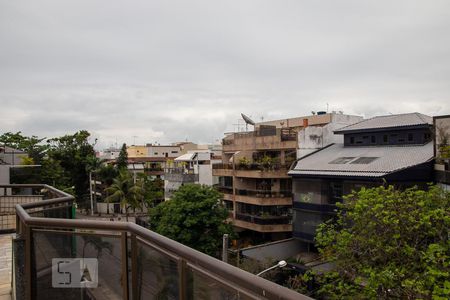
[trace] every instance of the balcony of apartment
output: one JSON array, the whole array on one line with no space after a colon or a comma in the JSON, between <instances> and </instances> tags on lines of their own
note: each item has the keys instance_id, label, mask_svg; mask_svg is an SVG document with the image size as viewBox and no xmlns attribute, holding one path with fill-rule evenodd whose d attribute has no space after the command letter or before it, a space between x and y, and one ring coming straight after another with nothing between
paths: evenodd
<instances>
[{"instance_id":1,"label":"balcony of apartment","mask_svg":"<svg viewBox=\"0 0 450 300\"><path fill-rule=\"evenodd\" d=\"M152 299L156 298L173 299L310 299L305 296L230 265L176 242L133 223L75 219L74 206L75 200L72 196L45 185L2 185L0 189L0 203L8 203L9 207L15 202L16 233L13 243L11 287L14 299ZM66 273L60 271L59 266L72 259L78 263L73 270ZM88 258L98 262L88 265ZM283 226L276 224L261 225L254 223L260 226ZM13 212L7 209L8 215ZM0 217L3 223L3 213Z\"/></svg>"},{"instance_id":2,"label":"balcony of apartment","mask_svg":"<svg viewBox=\"0 0 450 300\"><path fill-rule=\"evenodd\" d=\"M235 217L232 221L234 226L259 232L287 232L292 231L292 217L287 215L285 216L261 215L255 215L240 213L236 212Z\"/></svg>"},{"instance_id":3,"label":"balcony of apartment","mask_svg":"<svg viewBox=\"0 0 450 300\"><path fill-rule=\"evenodd\" d=\"M240 164L235 164L234 169L232 164L213 164L213 176L233 176L247 178L291 178L287 174L289 166L280 164L273 164L269 166L259 163L253 163L244 165Z\"/></svg>"},{"instance_id":4,"label":"balcony of apartment","mask_svg":"<svg viewBox=\"0 0 450 300\"><path fill-rule=\"evenodd\" d=\"M199 178L199 175L194 173L194 170L181 167L177 167L179 168L166 168L164 171L164 179L169 181L176 182L189 183L193 183L198 182Z\"/></svg>"},{"instance_id":5,"label":"balcony of apartment","mask_svg":"<svg viewBox=\"0 0 450 300\"><path fill-rule=\"evenodd\" d=\"M214 185L214 187L215 189L223 194L223 198L224 200L233 201L233 187L229 186L219 185L221 184L218 184Z\"/></svg>"},{"instance_id":6,"label":"balcony of apartment","mask_svg":"<svg viewBox=\"0 0 450 300\"><path fill-rule=\"evenodd\" d=\"M233 222L234 225L239 227L261 232L283 232L292 230L292 213L291 206L280 206L276 205L272 206L263 206L237 202L236 210Z\"/></svg>"},{"instance_id":7,"label":"balcony of apartment","mask_svg":"<svg viewBox=\"0 0 450 300\"><path fill-rule=\"evenodd\" d=\"M233 166L232 164L217 163L219 164L213 164L212 166L212 170L213 176L233 176L234 173Z\"/></svg>"},{"instance_id":8,"label":"balcony of apartment","mask_svg":"<svg viewBox=\"0 0 450 300\"><path fill-rule=\"evenodd\" d=\"M144 172L146 175L153 176L162 175L164 174L164 170L162 166L149 166L144 168Z\"/></svg>"},{"instance_id":9,"label":"balcony of apartment","mask_svg":"<svg viewBox=\"0 0 450 300\"><path fill-rule=\"evenodd\" d=\"M292 190L281 190L277 191L267 190L238 189L236 188L235 195L235 200L240 202L257 205L292 205Z\"/></svg>"},{"instance_id":10,"label":"balcony of apartment","mask_svg":"<svg viewBox=\"0 0 450 300\"><path fill-rule=\"evenodd\" d=\"M260 129L256 131L232 133L226 136L223 140L223 151L227 152L234 151L259 150L268 150L291 149L295 149L298 147L297 136L297 132L291 128L275 128L267 130L262 130Z\"/></svg>"}]
</instances>

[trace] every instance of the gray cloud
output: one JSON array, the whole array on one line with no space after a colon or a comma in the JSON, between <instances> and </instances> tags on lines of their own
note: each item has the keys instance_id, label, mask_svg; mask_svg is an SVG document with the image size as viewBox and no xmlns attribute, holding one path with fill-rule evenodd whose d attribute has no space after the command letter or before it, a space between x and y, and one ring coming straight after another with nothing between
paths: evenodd
<instances>
[{"instance_id":1,"label":"gray cloud","mask_svg":"<svg viewBox=\"0 0 450 300\"><path fill-rule=\"evenodd\" d=\"M169 142L189 139L198 142L211 142L221 137L224 131L232 131L241 111L257 119L283 118L308 114L313 110L325 110L328 104L331 110L340 110L369 117L378 114L418 111L432 115L449 113L450 47L450 4L446 0L426 1L265 1L68 1L47 0L36 2L4 1L0 3L0 127L2 131L17 131L44 136L52 136L81 129L90 130L105 145L117 142Z\"/></svg>"}]
</instances>

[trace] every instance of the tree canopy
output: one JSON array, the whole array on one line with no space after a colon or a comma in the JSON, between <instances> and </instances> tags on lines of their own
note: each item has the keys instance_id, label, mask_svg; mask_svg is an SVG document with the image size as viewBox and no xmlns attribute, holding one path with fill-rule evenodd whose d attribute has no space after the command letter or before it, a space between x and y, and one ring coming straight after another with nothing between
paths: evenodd
<instances>
[{"instance_id":1,"label":"tree canopy","mask_svg":"<svg viewBox=\"0 0 450 300\"><path fill-rule=\"evenodd\" d=\"M119 202L125 208L126 212L126 219L128 222L128 209L132 208L136 209L141 207L143 195L143 189L138 185L134 184L133 179L130 173L126 170L121 170L116 178L113 179L112 185L105 189L109 195L105 199L106 203L115 202Z\"/></svg>"},{"instance_id":2,"label":"tree canopy","mask_svg":"<svg viewBox=\"0 0 450 300\"><path fill-rule=\"evenodd\" d=\"M127 169L128 164L128 160L127 147L125 143L124 143L120 151L117 159L116 162L117 169L121 170L122 169Z\"/></svg>"},{"instance_id":3,"label":"tree canopy","mask_svg":"<svg viewBox=\"0 0 450 300\"><path fill-rule=\"evenodd\" d=\"M414 299L449 299L450 292L450 194L436 186L431 186L426 191L415 188L399 191L390 186L362 190L350 194L340 206L336 222L326 222L319 227L316 240L321 255L334 266L333 271L322 274L307 274L303 280L313 275L320 286L313 296L318 298L337 299L385 299L389 298Z\"/></svg>"},{"instance_id":4,"label":"tree canopy","mask_svg":"<svg viewBox=\"0 0 450 300\"><path fill-rule=\"evenodd\" d=\"M232 229L231 225L226 223L228 212L220 201L221 197L220 193L211 187L194 184L187 184L179 188L173 195L171 199L160 204L150 210L150 229L190 247L216 257L221 246L223 233L232 234Z\"/></svg>"}]
</instances>

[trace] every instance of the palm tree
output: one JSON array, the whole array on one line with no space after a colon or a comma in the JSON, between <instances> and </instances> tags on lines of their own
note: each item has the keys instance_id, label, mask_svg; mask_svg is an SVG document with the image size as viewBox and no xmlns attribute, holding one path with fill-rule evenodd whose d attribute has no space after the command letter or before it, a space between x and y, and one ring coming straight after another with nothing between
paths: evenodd
<instances>
[{"instance_id":1,"label":"palm tree","mask_svg":"<svg viewBox=\"0 0 450 300\"><path fill-rule=\"evenodd\" d=\"M135 209L135 208L139 207L142 197L142 188L139 186L134 184L133 180L130 174L127 170L121 170L119 174L113 181L112 185L104 190L110 195L104 199L107 203L116 202L120 202L121 206L125 208L126 216L126 221L128 221L128 210L130 207Z\"/></svg>"}]
</instances>

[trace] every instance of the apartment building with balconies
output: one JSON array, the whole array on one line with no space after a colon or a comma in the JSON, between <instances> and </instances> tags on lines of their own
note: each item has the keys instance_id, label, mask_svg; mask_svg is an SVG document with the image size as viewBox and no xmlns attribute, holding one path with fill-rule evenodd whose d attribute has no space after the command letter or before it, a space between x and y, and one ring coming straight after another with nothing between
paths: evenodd
<instances>
[{"instance_id":1,"label":"apartment building with balconies","mask_svg":"<svg viewBox=\"0 0 450 300\"><path fill-rule=\"evenodd\" d=\"M361 119L361 117L332 113L320 113L316 115L255 123L253 131L227 133L222 141L222 163L213 165L213 175L219 178L217 189L223 193L223 199L230 212L230 218L238 231L243 235L247 233L256 240L262 241L282 239L292 237L292 182L290 177L287 173L292 163L296 160L299 153L299 140L303 140L302 144L308 142L298 135L301 130L308 127L323 128L328 124L341 120L343 124L342 126L351 124Z\"/></svg>"}]
</instances>

